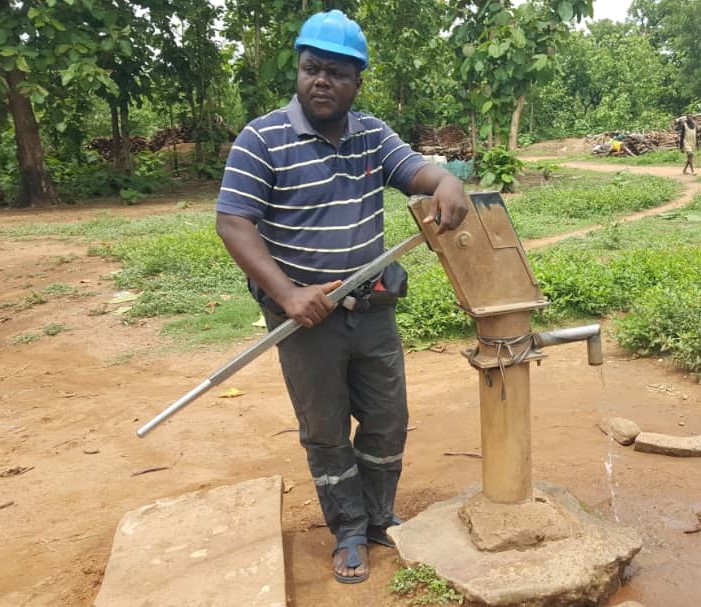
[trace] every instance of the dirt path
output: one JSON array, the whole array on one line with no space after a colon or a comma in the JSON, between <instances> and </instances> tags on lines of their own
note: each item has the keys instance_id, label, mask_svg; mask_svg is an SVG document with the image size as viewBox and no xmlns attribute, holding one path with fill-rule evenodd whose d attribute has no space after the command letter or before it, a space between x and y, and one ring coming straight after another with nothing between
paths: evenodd
<instances>
[{"instance_id":1,"label":"dirt path","mask_svg":"<svg viewBox=\"0 0 701 607\"><path fill-rule=\"evenodd\" d=\"M332 539L324 527L303 452L293 431L295 424L273 352L269 352L141 440L134 431L243 348L243 343L221 351L203 349L185 353L170 351L156 320L128 325L105 304L116 291L108 275L117 266L87 254L87 246L56 239L0 241L0 497L0 607L88 607L97 593L117 524L125 512L162 497L279 473L291 489L284 497L283 516L289 607L354 606L359 604L382 607L402 604L385 590L397 565L392 550L373 547L371 580L354 588L333 583L329 570ZM654 606L695 607L701 602L701 536L682 533L695 522L691 506L700 499L701 469L697 460L640 454L611 442L594 426L602 416L618 415L634 419L646 430L683 435L701 434L701 385L658 360L630 360L606 338L603 372L588 368L583 343L552 348L542 366L532 368L534 477L562 484L605 517L638 528L646 544L632 566L630 583L613 598L612 605L628 597ZM448 344L442 353L429 351L407 354L411 425L397 512L407 519L434 502L456 495L481 476L479 460L445 454L480 450L477 376L458 351L469 344ZM73 221L103 214L105 209L84 207L47 213L0 213L0 225L28 221ZM75 294L22 308L8 305L57 282L72 286ZM110 208L113 214L173 212L173 204ZM237 387L245 393L236 399L218 398L227 387ZM67 328L51 338L42 332L50 324ZM687 197L699 186L686 177ZM607 476L605 462L612 462L612 474ZM29 343L29 333L42 336Z\"/></svg>"}]
</instances>

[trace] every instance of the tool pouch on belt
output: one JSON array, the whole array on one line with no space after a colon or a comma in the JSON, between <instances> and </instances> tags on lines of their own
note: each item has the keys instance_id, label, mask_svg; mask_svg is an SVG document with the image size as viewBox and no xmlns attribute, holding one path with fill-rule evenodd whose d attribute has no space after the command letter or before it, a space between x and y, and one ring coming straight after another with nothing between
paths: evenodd
<instances>
[{"instance_id":1,"label":"tool pouch on belt","mask_svg":"<svg viewBox=\"0 0 701 607\"><path fill-rule=\"evenodd\" d=\"M376 286L374 291L378 291L378 286L383 287L386 292L396 298L406 297L408 288L408 275L399 262L393 261L385 268L380 280Z\"/></svg>"},{"instance_id":2,"label":"tool pouch on belt","mask_svg":"<svg viewBox=\"0 0 701 607\"><path fill-rule=\"evenodd\" d=\"M380 278L375 282L366 283L352 292L350 297L342 304L348 309L358 312L365 312L373 306L390 305L396 304L398 298L406 296L408 285L408 276L405 270L398 262L394 261L385 268Z\"/></svg>"}]
</instances>

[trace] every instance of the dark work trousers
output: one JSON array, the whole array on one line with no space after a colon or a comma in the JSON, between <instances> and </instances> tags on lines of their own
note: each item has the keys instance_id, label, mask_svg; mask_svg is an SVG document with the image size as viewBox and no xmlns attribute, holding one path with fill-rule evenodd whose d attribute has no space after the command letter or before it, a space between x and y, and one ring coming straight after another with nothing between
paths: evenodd
<instances>
[{"instance_id":1,"label":"dark work trousers","mask_svg":"<svg viewBox=\"0 0 701 607\"><path fill-rule=\"evenodd\" d=\"M326 523L338 541L350 536L364 536L368 525L389 526L393 516L395 496L402 466L402 456L406 440L408 417L403 353L396 325L394 306L378 305L363 313L351 312L339 307L320 324L310 329L301 328L277 346L284 378L299 423L301 444L306 449L308 462ZM277 326L286 319L263 309L269 330ZM351 417L359 422L351 442Z\"/></svg>"}]
</instances>

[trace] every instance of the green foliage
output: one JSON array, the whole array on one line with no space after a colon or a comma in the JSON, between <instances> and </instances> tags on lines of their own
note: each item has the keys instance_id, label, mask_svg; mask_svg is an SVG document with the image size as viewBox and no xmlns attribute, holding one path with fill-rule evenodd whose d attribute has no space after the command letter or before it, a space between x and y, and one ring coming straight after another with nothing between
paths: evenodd
<instances>
[{"instance_id":1,"label":"green foliage","mask_svg":"<svg viewBox=\"0 0 701 607\"><path fill-rule=\"evenodd\" d=\"M389 0L382 2L360 1L357 18L362 24L368 41L372 67L366 72L357 105L384 119L405 138L411 138L415 127L421 124L439 125L449 123L463 124L465 120L461 105L456 96L453 73L454 62L453 51L443 33L448 13L446 3L439 0Z\"/></svg>"},{"instance_id":2,"label":"green foliage","mask_svg":"<svg viewBox=\"0 0 701 607\"><path fill-rule=\"evenodd\" d=\"M615 336L623 347L634 353L644 355L669 355L679 366L701 374L701 340L698 328L701 276L701 232L697 229L701 219L701 196L697 196L689 207L660 216L625 224L616 224L582 238L570 239L550 249L532 252L529 256L544 293L553 305L544 315L544 320L561 322L572 317L600 317L610 315L620 316L614 323Z\"/></svg>"},{"instance_id":3,"label":"green foliage","mask_svg":"<svg viewBox=\"0 0 701 607\"><path fill-rule=\"evenodd\" d=\"M422 267L420 271L416 267L406 264L410 276L408 296L399 300L397 307L397 323L402 337L406 345L414 346L443 339L463 338L474 331L473 321L459 306L453 289L443 269L434 259L430 264Z\"/></svg>"},{"instance_id":4,"label":"green foliage","mask_svg":"<svg viewBox=\"0 0 701 607\"><path fill-rule=\"evenodd\" d=\"M515 152L511 152L502 146L495 146L483 154L477 165L477 173L481 178L480 185L484 188L507 192L513 192L517 185L516 176L522 174L524 165L522 161L517 158Z\"/></svg>"},{"instance_id":5,"label":"green foliage","mask_svg":"<svg viewBox=\"0 0 701 607\"><path fill-rule=\"evenodd\" d=\"M534 320L543 323L560 323L572 318L625 315L616 325L616 334L622 345L639 354L667 354L684 367L701 374L701 345L697 327L701 303L701 195L697 195L690 206L636 222L619 223L608 221L605 228L530 254L531 264L551 307ZM0 236L14 238L52 235L79 238L93 243L92 252L121 259L125 269L114 277L117 288L142 292L126 319L148 316L179 315L166 328L167 333L191 344L229 341L250 333L258 313L256 304L248 294L245 277L232 261L215 233L210 206L203 211L189 206L166 215L133 219L106 216L80 223L25 224L0 230ZM552 184L509 200L510 213L521 221L528 215L535 232L540 220L552 232L571 216L583 225L602 223L601 218L659 202L669 182L648 176L576 174L552 180ZM434 253L420 246L402 259L410 278L409 295L398 303L397 316L404 343L410 347L442 339L465 338L473 333L473 321L458 306L451 287ZM386 193L387 246L391 246L417 230L406 208L406 198L392 189ZM39 292L33 290L17 307L37 305L54 298L83 294L63 283L53 283ZM39 337L31 334L16 338L20 344ZM104 307L88 313L104 314Z\"/></svg>"},{"instance_id":6,"label":"green foliage","mask_svg":"<svg viewBox=\"0 0 701 607\"><path fill-rule=\"evenodd\" d=\"M458 21L451 34L451 42L456 50L460 64L459 75L465 89L463 95L470 109L482 118L480 136L485 139L494 135L505 138L512 120L516 120L514 127L518 127L518 108L522 108L525 97L533 83L549 81L554 75L557 65L556 54L558 46L569 33L569 22L592 15L593 5L592 0L559 0L548 3L526 2L514 7L510 2L483 2L476 7L472 4L456 0L450 4ZM510 147L515 147L516 140L510 142Z\"/></svg>"},{"instance_id":7,"label":"green foliage","mask_svg":"<svg viewBox=\"0 0 701 607\"><path fill-rule=\"evenodd\" d=\"M669 128L670 116L673 106L668 100L675 99L675 92L671 83L674 72L664 54L655 49L648 34L632 23L594 22L587 32L573 32L559 47L561 67L551 83L535 85L529 108L525 115L530 129L539 138L578 136L614 130L633 132Z\"/></svg>"},{"instance_id":8,"label":"green foliage","mask_svg":"<svg viewBox=\"0 0 701 607\"><path fill-rule=\"evenodd\" d=\"M616 321L616 337L621 346L634 353L641 355L669 355L678 365L695 373L701 373L701 331L699 331L699 318L701 318L701 287L698 282L700 265L697 259L696 276L679 282L654 285L640 297L633 307L630 314Z\"/></svg>"},{"instance_id":9,"label":"green foliage","mask_svg":"<svg viewBox=\"0 0 701 607\"><path fill-rule=\"evenodd\" d=\"M133 204L142 198L144 194L154 193L163 188L169 181L164 169L163 159L159 155L148 152L142 152L134 156L134 170L130 173L114 169L113 164L100 161L96 155L91 155L89 163L61 162L51 157L47 158L47 168L62 199L72 201L88 198L119 194L125 204Z\"/></svg>"},{"instance_id":10,"label":"green foliage","mask_svg":"<svg viewBox=\"0 0 701 607\"><path fill-rule=\"evenodd\" d=\"M448 605L452 604L463 605L465 600L463 596L450 587L445 581L439 578L433 568L424 564L420 564L415 567L405 567L398 570L394 575L390 584L390 592L411 598L409 605Z\"/></svg>"}]
</instances>

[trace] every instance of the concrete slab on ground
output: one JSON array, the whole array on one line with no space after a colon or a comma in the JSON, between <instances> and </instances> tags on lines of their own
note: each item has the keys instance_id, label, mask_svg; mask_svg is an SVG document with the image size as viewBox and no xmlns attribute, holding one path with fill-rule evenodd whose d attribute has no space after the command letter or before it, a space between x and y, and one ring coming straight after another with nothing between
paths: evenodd
<instances>
[{"instance_id":1,"label":"concrete slab on ground","mask_svg":"<svg viewBox=\"0 0 701 607\"><path fill-rule=\"evenodd\" d=\"M95 607L229 607L236 605L251 607L285 607L286 601L281 519L282 477L277 476L246 481L232 486L223 486L156 501L126 514L118 526L102 585L94 603Z\"/></svg>"},{"instance_id":2,"label":"concrete slab on ground","mask_svg":"<svg viewBox=\"0 0 701 607\"><path fill-rule=\"evenodd\" d=\"M465 596L470 605L485 607L569 607L573 605L599 605L619 588L624 569L643 546L636 530L614 524L591 513L566 489L550 483L540 482L535 487L569 512L578 523L569 530L566 535L528 548L491 551L477 549L468 527L460 520L459 511L473 497L480 495L481 487L474 484L464 495L436 504L399 526L388 528L388 534L395 540L402 564L412 566L421 563L433 567L437 574Z\"/></svg>"}]
</instances>

